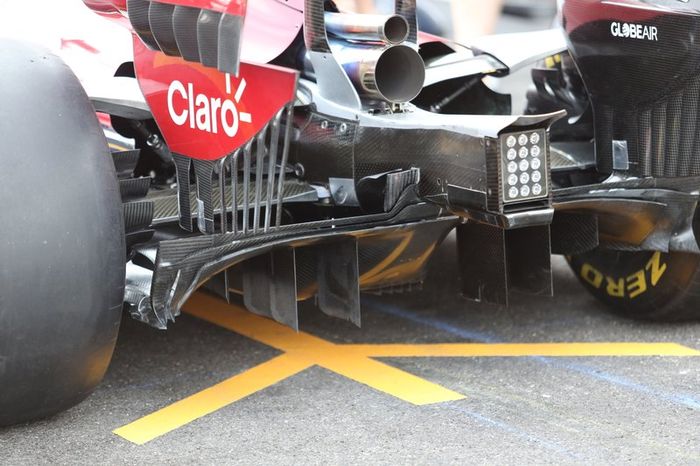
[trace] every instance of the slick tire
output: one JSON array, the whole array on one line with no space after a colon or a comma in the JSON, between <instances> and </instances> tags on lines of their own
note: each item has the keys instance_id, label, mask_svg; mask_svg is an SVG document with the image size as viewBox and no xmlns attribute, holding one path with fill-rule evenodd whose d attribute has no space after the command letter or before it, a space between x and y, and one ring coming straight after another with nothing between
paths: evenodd
<instances>
[{"instance_id":1,"label":"slick tire","mask_svg":"<svg viewBox=\"0 0 700 466\"><path fill-rule=\"evenodd\" d=\"M6 39L0 39L0 246L0 426L42 418L71 407L89 395L101 380L110 361L117 336L121 313L125 271L125 250L120 196L114 168L106 142L92 107L78 80L61 60L42 48Z\"/></svg>"},{"instance_id":2,"label":"slick tire","mask_svg":"<svg viewBox=\"0 0 700 466\"><path fill-rule=\"evenodd\" d=\"M570 257L569 262L574 272L585 288L614 313L629 318L651 321L668 322L695 320L700 319L700 256L691 254L676 252L667 253L655 252L622 252L599 249L580 255Z\"/></svg>"}]
</instances>

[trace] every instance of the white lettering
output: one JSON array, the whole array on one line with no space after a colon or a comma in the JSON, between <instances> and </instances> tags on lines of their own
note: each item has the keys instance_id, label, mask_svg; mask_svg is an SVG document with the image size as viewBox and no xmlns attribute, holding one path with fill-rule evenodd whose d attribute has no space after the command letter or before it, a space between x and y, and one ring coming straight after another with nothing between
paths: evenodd
<instances>
[{"instance_id":1,"label":"white lettering","mask_svg":"<svg viewBox=\"0 0 700 466\"><path fill-rule=\"evenodd\" d=\"M197 128L203 131L211 132L211 114L209 102L208 98L202 94L198 94L195 101L197 107L196 120Z\"/></svg>"},{"instance_id":2,"label":"white lettering","mask_svg":"<svg viewBox=\"0 0 700 466\"><path fill-rule=\"evenodd\" d=\"M194 100L192 97L194 93L193 86L193 84L189 83L188 86L188 96L189 112L190 116L189 123L190 127L193 128L195 127L195 117L194 104Z\"/></svg>"},{"instance_id":3,"label":"white lettering","mask_svg":"<svg viewBox=\"0 0 700 466\"><path fill-rule=\"evenodd\" d=\"M221 108L221 99L215 98L217 99L211 99L211 104L212 126L212 131L214 134L218 134L218 118L215 118L215 115L217 115Z\"/></svg>"},{"instance_id":4,"label":"white lettering","mask_svg":"<svg viewBox=\"0 0 700 466\"><path fill-rule=\"evenodd\" d=\"M177 113L174 107L174 103L173 101L175 92L177 92L183 99L187 99L187 96L184 85L180 82L176 80L172 82L168 90L167 99L168 109L171 117L174 123L179 126L184 125L187 119L188 115L188 110L183 110L182 113Z\"/></svg>"},{"instance_id":5,"label":"white lettering","mask_svg":"<svg viewBox=\"0 0 700 466\"><path fill-rule=\"evenodd\" d=\"M194 85L190 83L186 86L181 82L176 80L170 84L167 95L168 111L173 122L178 126L188 125L192 129L218 134L220 127L228 137L236 137L241 122L248 124L252 123L252 115L246 112L238 113L237 104L241 100L246 86L243 79L235 93L234 100L230 98L211 98L201 93L196 93ZM176 106L175 99L176 94L184 101ZM228 85L227 89L229 95L232 91Z\"/></svg>"},{"instance_id":6,"label":"white lettering","mask_svg":"<svg viewBox=\"0 0 700 466\"><path fill-rule=\"evenodd\" d=\"M651 41L658 41L658 28L655 26L647 26L639 24L612 22L610 28L612 36L617 37Z\"/></svg>"},{"instance_id":7,"label":"white lettering","mask_svg":"<svg viewBox=\"0 0 700 466\"><path fill-rule=\"evenodd\" d=\"M239 122L238 113L232 101L227 100L222 104L221 115L221 119L222 127L224 131L229 137L233 137L238 131ZM231 116L231 123L229 124L227 117L228 112Z\"/></svg>"}]
</instances>

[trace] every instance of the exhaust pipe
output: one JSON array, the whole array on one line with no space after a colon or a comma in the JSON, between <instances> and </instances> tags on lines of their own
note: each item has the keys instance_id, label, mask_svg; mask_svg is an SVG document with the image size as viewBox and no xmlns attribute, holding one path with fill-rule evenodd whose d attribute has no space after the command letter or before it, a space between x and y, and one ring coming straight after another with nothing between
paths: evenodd
<instances>
[{"instance_id":1,"label":"exhaust pipe","mask_svg":"<svg viewBox=\"0 0 700 466\"><path fill-rule=\"evenodd\" d=\"M423 88L425 79L425 65L419 53L411 47L404 45L383 46L377 45L353 43L342 41L330 41L334 56L343 67L361 97L396 103L408 102L416 98Z\"/></svg>"},{"instance_id":2,"label":"exhaust pipe","mask_svg":"<svg viewBox=\"0 0 700 466\"><path fill-rule=\"evenodd\" d=\"M364 41L381 42L394 45L405 42L409 35L409 25L407 21L403 16L397 15L345 14L347 13L333 13L327 12L325 15L325 22L327 31L337 37L344 39L356 41Z\"/></svg>"}]
</instances>

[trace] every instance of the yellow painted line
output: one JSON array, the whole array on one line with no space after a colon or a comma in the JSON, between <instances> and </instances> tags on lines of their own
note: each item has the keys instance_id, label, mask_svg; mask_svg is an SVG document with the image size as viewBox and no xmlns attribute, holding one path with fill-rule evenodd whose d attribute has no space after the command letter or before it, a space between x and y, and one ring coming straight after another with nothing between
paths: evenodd
<instances>
[{"instance_id":1,"label":"yellow painted line","mask_svg":"<svg viewBox=\"0 0 700 466\"><path fill-rule=\"evenodd\" d=\"M193 296L184 307L185 312L204 320L306 360L311 365L318 365L356 381L406 401L419 405L461 399L465 396L380 362L369 359L365 355L353 352L349 345L337 345L304 332L297 332L290 328L249 312L235 305L230 305L217 298L200 293Z\"/></svg>"},{"instance_id":2,"label":"yellow painted line","mask_svg":"<svg viewBox=\"0 0 700 466\"><path fill-rule=\"evenodd\" d=\"M204 416L279 382L309 367L306 362L285 353L255 367L199 392L129 424L114 430L114 433L134 443L141 445Z\"/></svg>"},{"instance_id":3,"label":"yellow painted line","mask_svg":"<svg viewBox=\"0 0 700 466\"><path fill-rule=\"evenodd\" d=\"M302 351L306 349L317 350L321 348L336 346L325 340L303 332L297 332L288 327L266 318L258 316L234 304L228 304L220 299L203 293L196 293L183 305L183 311L188 314L285 352L292 351Z\"/></svg>"},{"instance_id":4,"label":"yellow painted line","mask_svg":"<svg viewBox=\"0 0 700 466\"><path fill-rule=\"evenodd\" d=\"M595 356L700 356L700 351L673 343L526 343L504 344L461 343L447 344L336 344L303 332L299 332L209 295L197 293L187 302L183 310L189 314L277 349L285 353L266 362L115 430L116 434L136 444L143 444L285 379L312 366L322 367L379 391L416 405L422 405L464 399L463 395L374 359L378 357L507 357L530 356L568 357Z\"/></svg>"},{"instance_id":5,"label":"yellow painted line","mask_svg":"<svg viewBox=\"0 0 700 466\"><path fill-rule=\"evenodd\" d=\"M383 344L374 345L370 344L346 345L342 348L371 357L516 357L537 356L560 357L633 357L656 356L700 356L700 351L681 345L673 343L541 343L487 344L458 343L454 344Z\"/></svg>"},{"instance_id":6,"label":"yellow painted line","mask_svg":"<svg viewBox=\"0 0 700 466\"><path fill-rule=\"evenodd\" d=\"M464 399L463 395L396 368L368 358L354 356L336 357L340 354L327 354L318 365L348 378L405 401L417 405L424 405Z\"/></svg>"}]
</instances>

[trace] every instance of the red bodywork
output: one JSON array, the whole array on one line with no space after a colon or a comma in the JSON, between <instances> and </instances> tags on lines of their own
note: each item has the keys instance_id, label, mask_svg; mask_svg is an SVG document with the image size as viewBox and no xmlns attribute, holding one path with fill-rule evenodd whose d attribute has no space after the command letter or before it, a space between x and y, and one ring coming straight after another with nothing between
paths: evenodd
<instances>
[{"instance_id":1,"label":"red bodywork","mask_svg":"<svg viewBox=\"0 0 700 466\"><path fill-rule=\"evenodd\" d=\"M149 49L134 33L134 62L141 89L157 123L171 150L176 153L200 160L215 160L228 155L248 142L287 104L295 98L297 71L271 66L267 64L286 50L302 29L304 0L251 0L166 0L161 3L205 9L245 18L242 36L242 63L240 75L236 77L209 67ZM82 0L93 10L106 17L122 21L126 19L127 0ZM422 33L418 38L421 43L442 40Z\"/></svg>"},{"instance_id":2,"label":"red bodywork","mask_svg":"<svg viewBox=\"0 0 700 466\"><path fill-rule=\"evenodd\" d=\"M148 49L136 36L134 40L136 70L142 90L158 124L171 150L179 154L202 160L216 160L229 154L253 138L277 112L294 99L297 76L295 71L268 65L258 65L243 63L238 77L195 63Z\"/></svg>"},{"instance_id":3,"label":"red bodywork","mask_svg":"<svg viewBox=\"0 0 700 466\"><path fill-rule=\"evenodd\" d=\"M166 0L161 2L175 5L195 7L233 15L245 17L245 25L243 31L242 61L254 63L268 63L285 51L295 38L301 29L303 22L303 8L304 0L287 0L283 2L276 0L257 0L246 2L246 0ZM126 0L82 0L88 7L102 16L128 24Z\"/></svg>"},{"instance_id":4,"label":"red bodywork","mask_svg":"<svg viewBox=\"0 0 700 466\"><path fill-rule=\"evenodd\" d=\"M606 3L601 6L601 0L567 0L564 4L562 13L566 20L564 26L567 33L571 33L582 25L604 20L635 23L647 21L658 16L659 12L658 7L650 5L638 0L617 0L613 3Z\"/></svg>"},{"instance_id":5,"label":"red bodywork","mask_svg":"<svg viewBox=\"0 0 700 466\"><path fill-rule=\"evenodd\" d=\"M298 73L293 71L265 64L286 50L298 33L303 21L302 0L281 3L275 0L255 0L247 4L246 0L168 0L163 3L207 9L245 18L242 40L242 61L240 74L236 77L209 67L149 49L134 33L134 63L139 84L156 121L171 150L176 153L200 160L216 160L231 153L249 141L282 109L294 99ZM126 17L126 0L84 0L88 7L108 18L121 20Z\"/></svg>"}]
</instances>

